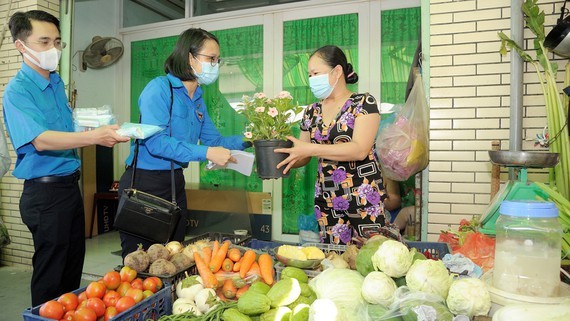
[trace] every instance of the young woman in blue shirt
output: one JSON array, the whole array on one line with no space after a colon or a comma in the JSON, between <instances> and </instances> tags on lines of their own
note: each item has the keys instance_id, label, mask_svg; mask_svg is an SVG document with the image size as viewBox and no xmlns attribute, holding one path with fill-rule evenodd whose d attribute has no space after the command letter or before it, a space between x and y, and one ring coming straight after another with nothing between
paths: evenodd
<instances>
[{"instance_id":1,"label":"young woman in blue shirt","mask_svg":"<svg viewBox=\"0 0 570 321\"><path fill-rule=\"evenodd\" d=\"M197 28L190 28L181 34L172 53L166 60L164 66L166 75L157 77L149 82L141 94L138 102L141 115L141 123L155 125L165 128L158 134L140 142L134 188L171 201L171 161L174 161L175 190L177 204L182 210L182 215L172 239L183 242L187 224L185 184L182 170L187 167L190 161L209 161L222 166L235 161L231 155L230 150L242 150L248 147L250 143L244 142L241 135L223 137L216 128L209 116L203 97L202 86L211 84L218 78L221 59L218 39L210 32ZM139 243L148 248L153 242L121 232L122 257L137 249ZM132 146L130 155L126 161L127 169L120 180L119 193L125 188L130 188L134 153L134 146ZM171 96L173 101L171 110Z\"/></svg>"}]
</instances>

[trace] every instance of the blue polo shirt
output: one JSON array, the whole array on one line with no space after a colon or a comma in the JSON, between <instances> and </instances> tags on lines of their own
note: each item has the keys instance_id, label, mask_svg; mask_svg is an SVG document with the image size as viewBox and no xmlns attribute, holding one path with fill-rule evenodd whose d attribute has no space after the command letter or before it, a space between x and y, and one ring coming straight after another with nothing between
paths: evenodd
<instances>
[{"instance_id":1,"label":"blue polo shirt","mask_svg":"<svg viewBox=\"0 0 570 321\"><path fill-rule=\"evenodd\" d=\"M68 175L79 169L80 161L76 150L40 151L36 150L32 143L37 136L47 130L68 132L73 132L72 113L68 103L63 82L59 75L54 72L50 73L50 81L46 79L26 64L22 62L22 67L13 79L7 84L3 98L3 112L8 133L17 155L17 159L13 173L15 177L22 179L31 179L50 175L61 176Z\"/></svg>"},{"instance_id":2,"label":"blue polo shirt","mask_svg":"<svg viewBox=\"0 0 570 321\"><path fill-rule=\"evenodd\" d=\"M208 146L219 146L231 149L243 150L248 147L248 143L244 142L241 135L224 137L218 131L210 118L202 96L203 92L199 85L191 99L188 92L180 79L170 74L152 79L144 89L139 98L138 102L141 115L141 123L159 126L165 130L147 139L140 141L139 152L137 163L137 168L149 170L170 170L170 160L173 160L175 168L187 167L190 161L205 161ZM174 97L172 109L172 137L169 129L171 95L168 81L172 84ZM131 152L126 162L131 166L134 154L134 146L131 146Z\"/></svg>"}]
</instances>

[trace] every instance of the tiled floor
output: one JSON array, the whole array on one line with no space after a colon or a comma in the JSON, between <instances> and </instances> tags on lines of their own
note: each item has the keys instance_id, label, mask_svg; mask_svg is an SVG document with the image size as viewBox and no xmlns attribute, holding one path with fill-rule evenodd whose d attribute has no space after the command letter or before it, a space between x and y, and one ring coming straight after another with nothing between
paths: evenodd
<instances>
[{"instance_id":1,"label":"tiled floor","mask_svg":"<svg viewBox=\"0 0 570 321\"><path fill-rule=\"evenodd\" d=\"M0 321L14 321L23 320L22 313L25 309L31 306L31 302L29 286L31 275L31 268L27 269L5 266L0 266ZM111 253L120 250L120 242L118 232L109 232L86 240L86 253L82 286L111 270L122 263L121 256Z\"/></svg>"}]
</instances>

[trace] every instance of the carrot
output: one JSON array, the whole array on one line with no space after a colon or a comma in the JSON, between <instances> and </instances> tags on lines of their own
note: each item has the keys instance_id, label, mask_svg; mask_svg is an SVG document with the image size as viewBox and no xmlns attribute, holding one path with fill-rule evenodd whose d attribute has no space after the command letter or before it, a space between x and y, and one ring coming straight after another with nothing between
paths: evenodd
<instances>
[{"instance_id":1,"label":"carrot","mask_svg":"<svg viewBox=\"0 0 570 321\"><path fill-rule=\"evenodd\" d=\"M244 293L249 289L250 285L248 284L238 289L236 292L235 298L239 299L243 294Z\"/></svg>"},{"instance_id":2,"label":"carrot","mask_svg":"<svg viewBox=\"0 0 570 321\"><path fill-rule=\"evenodd\" d=\"M264 282L269 285L272 285L274 281L273 276L273 270L274 272L273 264L273 260L269 254L265 253L264 253L259 256L258 261L259 266L261 274L261 276Z\"/></svg>"},{"instance_id":3,"label":"carrot","mask_svg":"<svg viewBox=\"0 0 570 321\"><path fill-rule=\"evenodd\" d=\"M234 262L230 259L229 258L225 258L222 264L221 269L224 271L228 272L232 272L233 266L234 266Z\"/></svg>"},{"instance_id":4,"label":"carrot","mask_svg":"<svg viewBox=\"0 0 570 321\"><path fill-rule=\"evenodd\" d=\"M246 274L246 276L256 275L256 280L259 279L261 279L261 274L260 267L258 263L259 262L254 262L251 266L249 270Z\"/></svg>"},{"instance_id":5,"label":"carrot","mask_svg":"<svg viewBox=\"0 0 570 321\"><path fill-rule=\"evenodd\" d=\"M217 279L202 258L197 252L194 252L194 256L195 264L198 270L199 275L202 279L204 287L216 289L218 287L219 283Z\"/></svg>"},{"instance_id":6,"label":"carrot","mask_svg":"<svg viewBox=\"0 0 570 321\"><path fill-rule=\"evenodd\" d=\"M228 280L224 281L222 289L222 292L226 298L231 299L235 298L237 290L236 287L235 287L232 279L226 279Z\"/></svg>"},{"instance_id":7,"label":"carrot","mask_svg":"<svg viewBox=\"0 0 570 321\"><path fill-rule=\"evenodd\" d=\"M231 243L230 241L225 241L220 247L218 243L219 249L216 251L215 256L213 253L209 266L211 271L215 272L219 270L220 270L221 267L226 256L228 250Z\"/></svg>"},{"instance_id":8,"label":"carrot","mask_svg":"<svg viewBox=\"0 0 570 321\"><path fill-rule=\"evenodd\" d=\"M233 249L229 249L228 252L227 256L234 262L236 262L240 260L242 256L241 253L241 251L237 248L231 248Z\"/></svg>"},{"instance_id":9,"label":"carrot","mask_svg":"<svg viewBox=\"0 0 570 321\"><path fill-rule=\"evenodd\" d=\"M241 267L242 263L242 260L238 260L240 261L235 262L232 270L234 272L240 272Z\"/></svg>"},{"instance_id":10,"label":"carrot","mask_svg":"<svg viewBox=\"0 0 570 321\"><path fill-rule=\"evenodd\" d=\"M220 299L220 300L224 302L228 302L229 301L228 297L227 299L223 293L223 289L221 287L217 289L216 290L216 294Z\"/></svg>"},{"instance_id":11,"label":"carrot","mask_svg":"<svg viewBox=\"0 0 570 321\"><path fill-rule=\"evenodd\" d=\"M220 247L219 241L217 240L216 239L213 243L212 252L212 257L216 257L215 256L218 251Z\"/></svg>"},{"instance_id":12,"label":"carrot","mask_svg":"<svg viewBox=\"0 0 570 321\"><path fill-rule=\"evenodd\" d=\"M202 253L203 260L206 265L210 265L209 264L211 260L212 254L212 249L209 247L205 247L201 249Z\"/></svg>"},{"instance_id":13,"label":"carrot","mask_svg":"<svg viewBox=\"0 0 570 321\"><path fill-rule=\"evenodd\" d=\"M243 278L247 275L246 274L250 269L256 258L256 253L252 250L248 250L244 253L243 257L242 262L240 269L240 277Z\"/></svg>"}]
</instances>

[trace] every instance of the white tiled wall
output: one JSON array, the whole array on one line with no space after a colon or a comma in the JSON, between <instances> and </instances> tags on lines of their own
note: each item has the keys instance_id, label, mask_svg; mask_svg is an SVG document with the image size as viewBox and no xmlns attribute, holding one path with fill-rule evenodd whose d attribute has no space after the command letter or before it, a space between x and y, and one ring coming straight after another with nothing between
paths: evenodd
<instances>
[{"instance_id":1,"label":"white tiled wall","mask_svg":"<svg viewBox=\"0 0 570 321\"><path fill-rule=\"evenodd\" d=\"M430 128L430 147L428 223L428 240L436 240L441 230L450 226L455 230L459 221L484 212L490 200L491 165L487 154L493 140L500 140L502 149L509 149L510 71L510 53L506 56L499 55L500 43L497 33L501 31L510 35L510 1L504 0L431 0L430 5L430 61L431 65L430 94ZM535 150L533 139L546 124L544 102L535 71L532 66L524 64L523 150ZM539 5L546 15L546 33L556 23L563 1L539 1ZM546 181L548 176L544 169L529 173L529 180ZM525 44L532 43L533 35L525 29ZM563 71L566 60L559 59L559 70ZM502 180L507 180L507 175L503 168ZM562 81L564 75L561 71L557 78Z\"/></svg>"}]
</instances>

